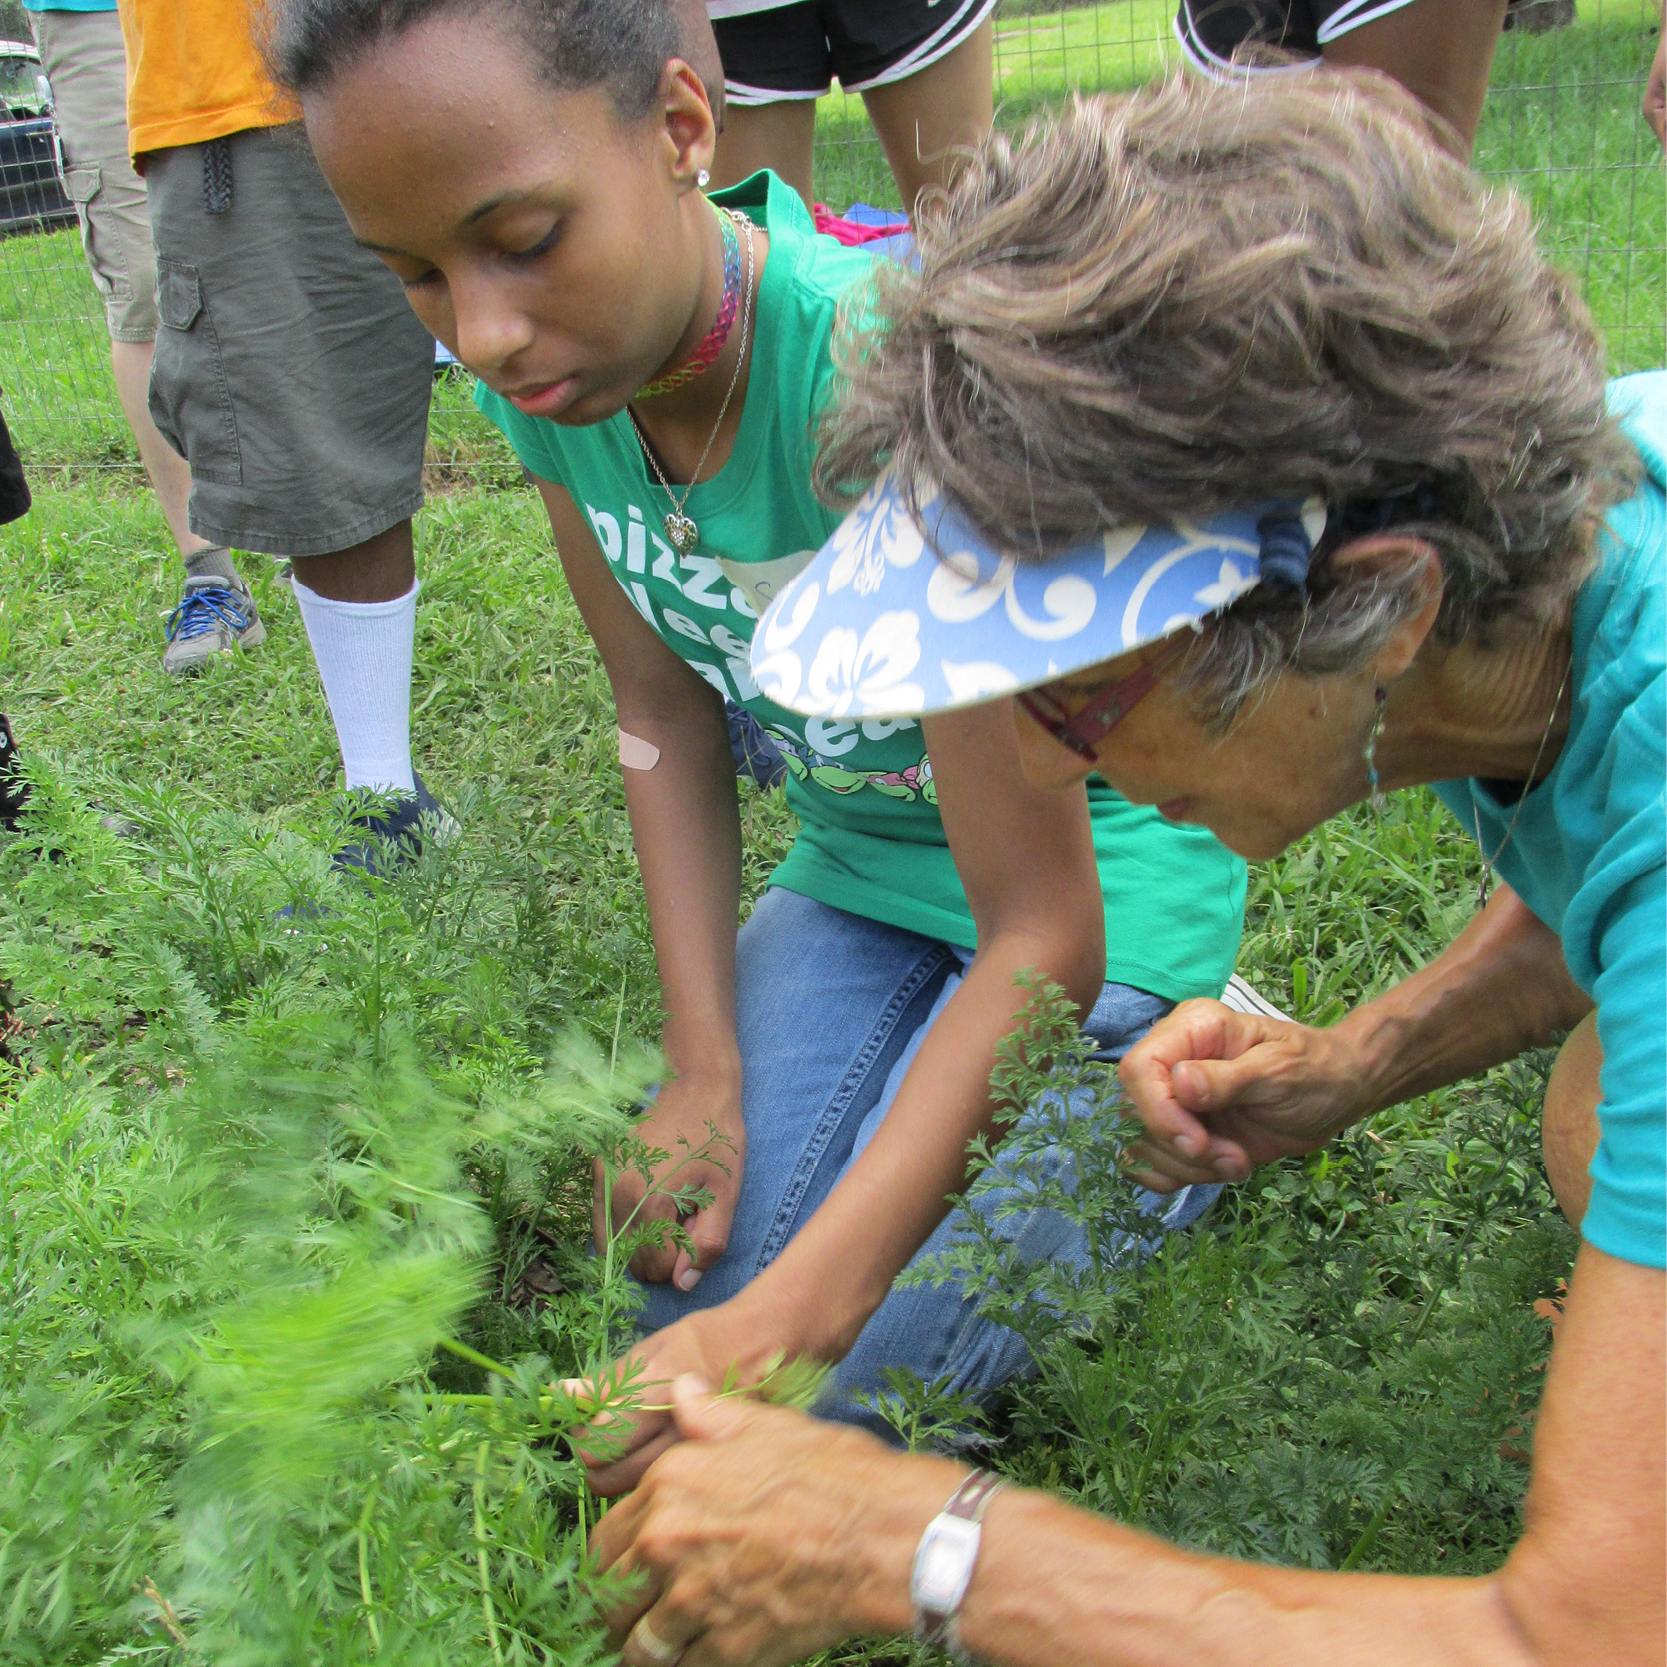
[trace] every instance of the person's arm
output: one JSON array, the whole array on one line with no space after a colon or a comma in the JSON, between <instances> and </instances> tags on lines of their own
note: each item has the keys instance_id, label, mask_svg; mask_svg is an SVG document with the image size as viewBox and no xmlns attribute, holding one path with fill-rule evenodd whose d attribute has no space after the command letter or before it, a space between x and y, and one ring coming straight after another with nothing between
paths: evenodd
<instances>
[{"instance_id":1,"label":"person's arm","mask_svg":"<svg viewBox=\"0 0 1667 1667\"><path fill-rule=\"evenodd\" d=\"M1030 1490L1002 1491L991 1504L958 1627L963 1644L977 1660L1020 1667L1448 1667L1658 1667L1667 1648L1667 1535L1664 1531L1664 1274L1620 1260L1585 1245L1576 1266L1535 1433L1535 1468L1521 1540L1496 1576L1448 1579L1290 1570L1192 1554ZM909 1572L921 1533L966 1473L955 1461L893 1453L871 1438L776 1409L714 1399L686 1380L673 1390L684 1443L658 1461L635 1494L608 1513L594 1539L600 1566L640 1574L640 1583L610 1622L628 1667L660 1667L674 1657L645 1649L632 1629L645 1618L653 1640L682 1652L678 1667L711 1667L743 1659L755 1667L779 1667L851 1637L898 1634L910 1628Z\"/></svg>"},{"instance_id":2,"label":"person's arm","mask_svg":"<svg viewBox=\"0 0 1667 1667\"><path fill-rule=\"evenodd\" d=\"M1419 971L1326 1029L1231 1011L1217 1001L1182 1003L1129 1051L1120 1068L1122 1084L1147 1133L1129 1152L1139 1179L1166 1192L1193 1181L1240 1181L1262 1162L1319 1149L1344 1128L1388 1106L1464 1079L1553 1040L1591 1012L1592 1003L1567 972L1559 938L1504 884L1446 951Z\"/></svg>"},{"instance_id":3,"label":"person's arm","mask_svg":"<svg viewBox=\"0 0 1667 1667\"><path fill-rule=\"evenodd\" d=\"M968 1180L967 1146L974 1136L995 1132L989 1081L998 1048L1030 998L1016 977L1028 969L1057 982L1085 1014L1104 980L1104 911L1084 792L1057 796L1031 787L1023 776L1009 707L1000 703L928 722L925 732L947 836L977 925L978 950L966 976L925 1039L874 1139L780 1256L729 1302L689 1317L649 1338L635 1351L651 1383L696 1370L718 1380L734 1367L746 1383L778 1356L841 1359L900 1273ZM667 1415L650 1413L638 1420L626 1457L594 1468L590 1481L599 1492L623 1492L674 1437Z\"/></svg>"},{"instance_id":4,"label":"person's arm","mask_svg":"<svg viewBox=\"0 0 1667 1667\"><path fill-rule=\"evenodd\" d=\"M1321 58L1329 65L1357 65L1378 69L1397 80L1451 126L1459 142L1456 154L1468 161L1475 140L1493 59L1506 10L1506 0L1414 0L1411 4L1386 14L1323 45Z\"/></svg>"},{"instance_id":5,"label":"person's arm","mask_svg":"<svg viewBox=\"0 0 1667 1667\"><path fill-rule=\"evenodd\" d=\"M1644 119L1661 145L1667 149L1667 15L1664 15L1658 30L1658 42L1647 77L1641 108Z\"/></svg>"},{"instance_id":6,"label":"person's arm","mask_svg":"<svg viewBox=\"0 0 1667 1667\"><path fill-rule=\"evenodd\" d=\"M567 581L609 675L620 730L658 753L652 769L623 768L625 792L649 913L665 1011L662 1046L672 1076L638 1125L644 1143L670 1154L654 1176L674 1188L707 1187L715 1201L685 1221L697 1255L669 1247L643 1249L632 1263L640 1278L683 1281L722 1256L740 1185L745 1139L740 1110L741 1067L735 1029L735 945L739 910L740 838L734 767L721 700L649 627L619 588L584 517L564 488L539 481ZM641 1219L670 1219L675 1212L669 1197L644 1200L646 1188L639 1176L627 1173L611 1188L612 1225L617 1232L641 1205ZM710 1161L690 1162L679 1139L696 1151L707 1144L710 1125L728 1142ZM604 1229L600 1173L596 1203L598 1236Z\"/></svg>"},{"instance_id":7,"label":"person's arm","mask_svg":"<svg viewBox=\"0 0 1667 1667\"><path fill-rule=\"evenodd\" d=\"M924 729L945 828L977 927L978 951L963 981L924 1040L880 1129L829 1199L765 1274L741 1298L790 1350L828 1361L842 1359L909 1259L939 1223L969 1178L968 1144L976 1135L996 1133L989 1084L998 1049L1030 999L1017 976L1029 970L1056 981L1086 1017L1105 979L1104 909L1084 792L1061 799L1030 787L1021 774L1010 712L1004 704L928 721Z\"/></svg>"}]
</instances>

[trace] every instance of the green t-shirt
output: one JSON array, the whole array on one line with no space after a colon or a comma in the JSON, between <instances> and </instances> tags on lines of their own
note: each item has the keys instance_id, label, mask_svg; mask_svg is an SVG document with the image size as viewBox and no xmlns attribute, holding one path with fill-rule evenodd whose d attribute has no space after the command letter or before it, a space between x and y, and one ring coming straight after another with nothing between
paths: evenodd
<instances>
[{"instance_id":1,"label":"green t-shirt","mask_svg":"<svg viewBox=\"0 0 1667 1667\"><path fill-rule=\"evenodd\" d=\"M1667 817L1667 501L1667 373L1653 371L1611 383L1611 405L1643 457L1647 476L1634 496L1611 511L1599 544L1601 565L1578 593L1573 613L1572 706L1568 735L1552 772L1519 801L1504 800L1479 779L1436 784L1435 790L1535 915L1559 933L1570 976L1595 1001L1602 1054L1599 1143L1591 1165L1592 1192L1581 1230L1587 1241L1618 1259L1657 1268L1667 1265Z\"/></svg>"},{"instance_id":2,"label":"green t-shirt","mask_svg":"<svg viewBox=\"0 0 1667 1667\"><path fill-rule=\"evenodd\" d=\"M828 349L840 298L867 277L874 257L818 234L795 191L764 172L713 198L767 226L771 244L757 299L752 369L735 447L719 473L693 486L684 507L700 528L698 548L681 559L662 536L668 496L651 472L626 413L584 428L529 417L481 385L475 390L478 407L503 430L530 473L565 488L587 517L614 576L654 631L721 694L752 711L788 760L787 796L802 829L770 882L838 908L968 948L976 944L974 923L948 846L919 726L916 722L802 718L761 697L747 670L750 635L768 598L808 562L840 519L816 499L810 484L815 422L836 378ZM1231 971L1241 930L1246 881L1245 865L1203 829L1175 826L1095 782L1089 787L1093 828L1106 907L1108 978L1173 999L1219 994ZM885 665L851 667L856 680L886 677Z\"/></svg>"}]
</instances>

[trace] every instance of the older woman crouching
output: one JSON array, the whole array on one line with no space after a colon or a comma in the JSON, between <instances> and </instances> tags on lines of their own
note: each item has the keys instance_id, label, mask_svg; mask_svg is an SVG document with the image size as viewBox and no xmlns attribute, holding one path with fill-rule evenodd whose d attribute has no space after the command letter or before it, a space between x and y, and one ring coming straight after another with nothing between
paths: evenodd
<instances>
[{"instance_id":1,"label":"older woman crouching","mask_svg":"<svg viewBox=\"0 0 1667 1667\"><path fill-rule=\"evenodd\" d=\"M1660 1663L1664 1652L1663 1265L1667 1258L1667 933L1663 835L1667 375L1604 386L1600 342L1570 286L1538 257L1522 205L1442 155L1416 106L1377 78L1315 73L1241 89L1174 81L1119 102L1082 104L1014 147L992 140L922 232L922 272L880 279L884 333L851 355L852 387L821 454L824 490L872 485L833 540L772 606L752 645L756 681L784 705L815 713L832 685L859 690L853 717L915 717L1010 697L1030 779L1065 786L1096 770L1127 796L1209 829L1246 857L1269 857L1363 796L1432 782L1501 883L1460 939L1421 972L1324 1031L1190 1002L1159 1024L1122 1067L1147 1134L1137 1156L1150 1185L1240 1178L1269 1157L1314 1150L1347 1124L1568 1032L1546 1099L1545 1153L1556 1195L1583 1238L1539 1413L1525 1534L1496 1576L1455 1581L1293 1571L1192 1555L1050 1499L776 1409L721 1404L685 1380L675 1391L684 1436L601 1526L602 1560L644 1577L618 1623L631 1664L783 1663L848 1636L910 1630L992 1662L1030 1664ZM818 669L854 658L860 675L831 680Z\"/></svg>"}]
</instances>

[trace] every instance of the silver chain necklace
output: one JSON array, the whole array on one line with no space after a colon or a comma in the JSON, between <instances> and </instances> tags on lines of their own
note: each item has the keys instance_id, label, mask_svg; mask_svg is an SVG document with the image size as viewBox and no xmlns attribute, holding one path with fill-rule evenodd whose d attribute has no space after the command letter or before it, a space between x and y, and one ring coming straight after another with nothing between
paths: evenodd
<instances>
[{"instance_id":1,"label":"silver chain necklace","mask_svg":"<svg viewBox=\"0 0 1667 1667\"><path fill-rule=\"evenodd\" d=\"M738 357L716 421L680 499L675 493L629 403L625 409L645 455L673 506L663 522L668 541L679 555L686 555L696 547L699 539L699 527L684 508L719 432L746 360L749 345L754 283L754 229L751 220L726 208L721 211L744 231L747 255L747 269Z\"/></svg>"},{"instance_id":2,"label":"silver chain necklace","mask_svg":"<svg viewBox=\"0 0 1667 1667\"><path fill-rule=\"evenodd\" d=\"M1572 672L1572 653L1571 660L1560 681L1550 717L1541 738L1529 776L1519 797L1503 835L1491 856L1486 856L1481 833L1479 808L1472 785L1472 808L1478 848L1484 852L1484 870L1478 885L1477 908L1483 907L1487 903L1496 864L1510 842L1526 799L1537 785L1535 780L1559 712L1563 696Z\"/></svg>"}]
</instances>

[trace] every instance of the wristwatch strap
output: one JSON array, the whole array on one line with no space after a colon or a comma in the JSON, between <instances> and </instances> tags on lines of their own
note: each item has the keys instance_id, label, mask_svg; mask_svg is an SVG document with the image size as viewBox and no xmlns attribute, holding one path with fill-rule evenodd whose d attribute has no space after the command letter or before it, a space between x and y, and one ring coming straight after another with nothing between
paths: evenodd
<instances>
[{"instance_id":1,"label":"wristwatch strap","mask_svg":"<svg viewBox=\"0 0 1667 1667\"><path fill-rule=\"evenodd\" d=\"M980 1537L979 1527L990 1502L1004 1484L1002 1479L981 1470L974 1470L965 1478L924 1533L917 1552L915 1572L910 1584L916 1604L915 1637L921 1642L947 1648L956 1660L967 1660L955 1635L954 1622L977 1557ZM935 1542L943 1539L946 1520L955 1526L950 1529L963 1561L955 1595L947 1607L937 1608L920 1596L922 1557ZM973 1525L969 1534L964 1524Z\"/></svg>"}]
</instances>

